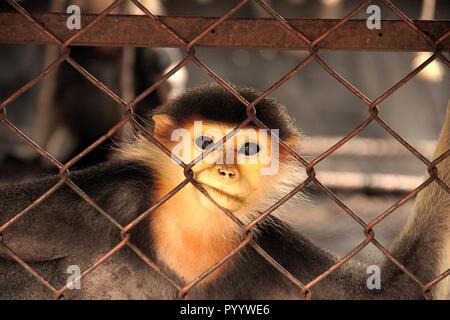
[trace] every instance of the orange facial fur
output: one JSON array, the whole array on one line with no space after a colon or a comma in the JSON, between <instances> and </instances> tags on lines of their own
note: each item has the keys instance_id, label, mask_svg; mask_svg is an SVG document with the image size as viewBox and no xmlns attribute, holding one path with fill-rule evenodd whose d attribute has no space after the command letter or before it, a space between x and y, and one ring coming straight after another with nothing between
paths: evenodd
<instances>
[{"instance_id":1,"label":"orange facial fur","mask_svg":"<svg viewBox=\"0 0 450 320\"><path fill-rule=\"evenodd\" d=\"M257 217L258 213L268 208L277 196L292 189L289 182L299 184L304 174L297 169L298 165L289 165L288 156L284 149L279 148L280 155L276 157L272 154L272 140L268 134L260 133L256 135L254 128L243 128L237 136L230 140L220 149L212 152L193 167L194 180L202 185L214 201L231 212L245 224ZM241 231L237 224L193 185L189 183L152 213L151 232L154 238L157 257L185 281L192 281L230 253L239 243ZM215 143L232 130L233 126L215 122L202 121L200 130L191 119L180 125L165 115L158 115L153 118L155 122L154 136L187 164L205 152L196 143L199 134L210 137ZM158 201L185 179L182 167L172 160L158 148L144 138L138 137L134 143L128 144L120 150L119 157L134 160L140 160L148 165L157 175L157 184L154 191L154 201ZM253 141L260 147L259 152L251 156L243 155L242 145ZM271 166L275 163L276 172L269 175L262 175L261 170ZM228 267L228 263L208 277L207 281L215 278L223 268ZM299 139L292 138L286 142L297 144ZM180 145L184 146L183 150L177 149Z\"/></svg>"}]
</instances>

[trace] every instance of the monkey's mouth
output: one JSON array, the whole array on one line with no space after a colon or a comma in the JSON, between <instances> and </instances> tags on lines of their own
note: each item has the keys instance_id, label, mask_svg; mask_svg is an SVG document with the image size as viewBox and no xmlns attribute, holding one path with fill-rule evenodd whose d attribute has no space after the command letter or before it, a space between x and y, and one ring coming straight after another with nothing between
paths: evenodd
<instances>
[{"instance_id":1,"label":"monkey's mouth","mask_svg":"<svg viewBox=\"0 0 450 320\"><path fill-rule=\"evenodd\" d=\"M240 203L240 204L244 204L246 203L244 198L240 197L239 196L230 194L222 190L212 186L202 183L201 184L212 197L215 194L217 194L224 197L229 200Z\"/></svg>"}]
</instances>

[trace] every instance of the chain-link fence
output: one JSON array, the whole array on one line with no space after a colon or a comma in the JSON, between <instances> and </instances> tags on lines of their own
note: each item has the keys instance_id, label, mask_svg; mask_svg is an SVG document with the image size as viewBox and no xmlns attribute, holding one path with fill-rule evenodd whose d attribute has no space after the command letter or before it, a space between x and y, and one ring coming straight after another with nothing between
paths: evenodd
<instances>
[{"instance_id":1,"label":"chain-link fence","mask_svg":"<svg viewBox=\"0 0 450 320\"><path fill-rule=\"evenodd\" d=\"M273 17L280 34L293 36L299 48L309 49L308 56L254 100L248 101L196 56L195 49L208 35L214 34L219 27L226 23L239 23L228 19L249 1L240 0L220 18L202 21L206 25L192 40L187 40L166 23L168 17L162 18L153 14L137 0L130 0L161 31L155 40L184 49L184 58L173 68L147 89L127 103L81 66L70 56L70 47L101 21L107 18L109 13L125 1L116 0L100 14L93 17L88 24L64 41L58 37L14 0L8 2L37 33L41 43L53 44L59 47L59 56L36 76L0 104L0 119L3 125L35 150L39 155L52 163L59 171L60 179L53 187L0 227L0 248L50 290L54 298L61 298L70 285L59 288L55 287L28 264L9 247L2 233L23 218L32 210L66 184L113 225L122 238L120 242L92 265L81 273L79 280L92 272L109 258L126 246L132 250L150 267L167 279L176 287L181 297L186 298L189 291L247 246L253 247L256 252L299 288L299 298L313 299L310 289L343 265L372 242L383 254L420 287L426 299L432 298L430 289L450 274L449 269L428 283L423 283L403 265L376 239L373 228L434 181L449 194L450 189L438 176L436 165L450 155L450 149L433 161L429 160L406 141L379 116L379 105L433 61L439 59L450 68L450 61L442 53L442 44L449 40L450 30L446 29L440 37L434 38L408 17L389 0L383 1L400 19L394 23L400 28L408 27L415 35L401 41L402 34L391 35L393 48L377 48L395 51L395 44L399 51L409 46L418 46L424 50L434 52L429 58L377 98L372 101L334 70L319 54L323 44L343 50L355 48L355 42L346 41L333 43L329 41L336 31L354 21L350 20L373 1L363 1L343 18L335 21L332 25L319 19L315 20L319 30L325 30L312 39L301 32L263 0L255 0L256 4ZM202 186L194 181L192 168L204 157L233 136L242 128L251 123L261 128L268 129L259 119L255 106L263 99L305 68L308 64L316 62L367 106L367 118L331 147L309 162L279 139L281 145L298 161L298 165L306 168L307 178L294 189L248 224L244 224L231 213L223 210L240 228L242 233L240 244L230 253L192 281L180 286L170 275L166 274L132 242L130 231L150 215L155 210L190 182L212 200ZM133 118L133 107L188 63L193 63L236 98L246 110L247 118L230 133L199 157L187 164L178 159L185 173L185 180L150 208L126 225L122 225L100 207L72 181L69 175L70 170L78 161L113 135L126 124L130 123L141 132L144 137L164 151L169 158L175 156L167 148L153 137L151 133ZM64 62L68 63L95 86L122 108L123 115L120 121L90 146L66 163L61 163L17 128L7 117L6 107ZM253 239L253 229L287 201L310 184L314 184L360 225L365 235L364 240L327 270L307 283L295 277L272 258ZM365 222L316 177L315 166L340 148L370 124L375 122L407 149L426 166L430 175L424 182L370 222ZM253 47L267 47L266 38L274 39L276 30L272 23L270 31L264 35L248 33L240 39L228 38L230 44L251 39ZM281 36L272 46L287 50L292 40L286 43ZM84 42L97 43L91 36L85 37ZM135 17L128 17L128 26L133 26ZM118 36L116 45L123 45L124 38ZM183 17L172 17L174 22L182 23Z\"/></svg>"}]
</instances>

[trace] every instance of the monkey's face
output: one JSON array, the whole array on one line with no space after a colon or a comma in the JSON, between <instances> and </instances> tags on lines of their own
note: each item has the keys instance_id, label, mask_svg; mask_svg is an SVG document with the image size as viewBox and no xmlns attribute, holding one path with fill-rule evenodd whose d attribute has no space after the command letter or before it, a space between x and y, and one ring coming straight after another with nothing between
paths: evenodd
<instances>
[{"instance_id":1,"label":"monkey's face","mask_svg":"<svg viewBox=\"0 0 450 320\"><path fill-rule=\"evenodd\" d=\"M202 159L193 167L194 179L202 185L219 205L235 212L251 204L255 195L262 190L262 186L267 183L266 178L271 177L264 174L277 159L273 155L272 140L267 132L250 128L243 128L223 144L211 152L212 146L233 130L233 126L215 122L195 121L189 123L186 127L188 133L185 148L189 152L181 154L183 161L189 163L195 159ZM196 192L200 202L204 207L209 208L215 205L200 192ZM206 157L204 153L211 151Z\"/></svg>"},{"instance_id":2,"label":"monkey's face","mask_svg":"<svg viewBox=\"0 0 450 320\"><path fill-rule=\"evenodd\" d=\"M283 162L287 162L285 152L279 148L278 141L271 138L271 133L266 130L250 127L242 129L220 146L214 149L213 146L234 129L235 125L209 121L188 120L181 124L176 124L167 115L158 115L153 117L155 121L155 133L157 137L164 140L166 146L170 147L172 154L187 164L195 160L199 161L193 167L194 180L201 184L212 198L221 206L237 214L241 212L245 214L261 200L269 198L275 192L279 191L281 181L286 178L287 172L283 166ZM205 209L217 209L216 205L196 188L192 187L192 191L196 198ZM184 171L178 166L179 175Z\"/></svg>"}]
</instances>

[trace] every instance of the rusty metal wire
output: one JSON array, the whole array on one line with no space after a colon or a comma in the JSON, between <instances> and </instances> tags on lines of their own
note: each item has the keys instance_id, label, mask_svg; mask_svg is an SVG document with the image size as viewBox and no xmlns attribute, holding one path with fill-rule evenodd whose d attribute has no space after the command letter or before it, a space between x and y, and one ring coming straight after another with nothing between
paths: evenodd
<instances>
[{"instance_id":1,"label":"rusty metal wire","mask_svg":"<svg viewBox=\"0 0 450 320\"><path fill-rule=\"evenodd\" d=\"M381 244L376 240L373 228L434 181L449 194L450 189L439 177L436 165L450 155L450 149L433 161L429 160L406 141L379 116L379 105L433 61L439 58L450 68L450 61L441 53L440 44L450 36L450 29L438 39L432 39L389 0L384 0L385 4L419 37L426 41L433 55L373 101L340 75L319 55L321 43L369 4L372 0L361 1L359 5L325 32L314 39L310 39L294 27L263 0L254 1L276 20L281 28L293 34L309 48L309 55L254 100L248 101L195 56L195 46L208 34L227 20L249 0L240 0L227 12L208 26L191 40L184 39L160 18L152 13L137 0L131 0L143 13L176 41L185 50L185 56L179 63L152 85L129 102L124 101L70 57L70 46L84 33L110 13L125 0L116 0L82 29L63 41L57 37L14 0L7 2L38 31L45 35L50 41L59 47L59 56L31 80L20 88L0 104L0 121L18 137L59 170L60 179L53 187L0 227L0 248L52 292L54 299L61 299L68 288L69 284L57 289L8 247L2 233L28 214L34 208L46 200L65 184L73 190L87 203L116 227L122 238L120 242L88 268L75 281L85 277L120 250L126 246L135 252L147 265L169 281L178 291L180 297L187 298L190 290L247 246L251 247L298 288L300 298L313 299L311 289L357 254L370 243L374 244L385 256L418 285L426 299L432 299L431 288L450 275L450 269L446 271L428 283L422 283L414 274L403 265ZM301 71L308 64L315 60L325 70L366 105L368 113L367 118L336 143L309 162L278 138L273 136L298 162L306 168L307 178L253 221L245 225L230 212L217 204L199 184L194 181L192 168L203 158L199 157L188 164L178 161L184 170L185 180L144 212L124 226L119 223L109 214L100 207L70 179L69 174L71 167L87 154L117 132L121 127L130 122L150 141L156 145L168 155L173 157L170 151L156 139L132 117L134 106L185 65L192 62L241 102L247 113L247 119L211 148L207 150L203 156L211 152L233 136L243 127L251 122L262 128L268 129L257 117L255 105ZM66 163L62 164L18 129L7 118L6 107L12 102L36 84L65 61L68 63L100 90L124 109L122 119L105 134L84 150ZM224 258L216 263L190 283L179 283L161 270L158 265L133 244L130 231L189 183L193 184L242 229L241 243ZM285 269L258 245L253 239L253 228L265 219L284 203L312 182L362 227L366 239L339 260L330 268L309 282L304 283ZM429 178L370 222L366 222L342 201L316 177L315 166L344 145L372 122L376 122L426 166L429 173Z\"/></svg>"}]
</instances>

